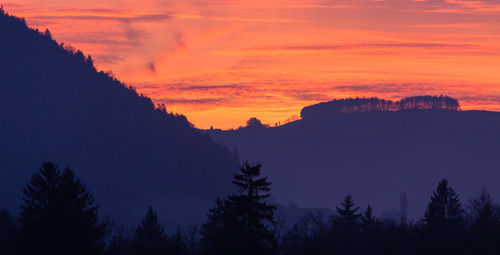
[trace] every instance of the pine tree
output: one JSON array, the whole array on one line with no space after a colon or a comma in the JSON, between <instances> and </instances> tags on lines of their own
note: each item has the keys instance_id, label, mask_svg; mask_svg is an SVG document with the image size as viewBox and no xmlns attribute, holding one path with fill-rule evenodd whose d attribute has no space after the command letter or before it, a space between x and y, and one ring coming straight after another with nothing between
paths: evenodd
<instances>
[{"instance_id":1,"label":"pine tree","mask_svg":"<svg viewBox=\"0 0 500 255\"><path fill-rule=\"evenodd\" d=\"M234 178L233 182L239 189L239 193L229 196L228 203L230 207L230 213L234 214L236 220L239 227L238 235L241 239L239 240L241 245L238 254L268 254L272 253L275 246L274 234L267 228L273 221L274 212L276 207L267 203L267 200L270 196L270 188L271 182L267 182L267 177L260 177L262 165L259 163L252 166L246 161L240 168L240 173L234 174Z\"/></svg>"},{"instance_id":2,"label":"pine tree","mask_svg":"<svg viewBox=\"0 0 500 255\"><path fill-rule=\"evenodd\" d=\"M498 206L491 197L488 191L483 190L478 197L472 199L468 207L470 217L472 221L470 228L469 233L472 250L473 251L478 254L497 254L500 249L500 244L497 243L500 238L500 212Z\"/></svg>"},{"instance_id":3,"label":"pine tree","mask_svg":"<svg viewBox=\"0 0 500 255\"><path fill-rule=\"evenodd\" d=\"M465 227L464 224L463 212L458 195L449 185L447 180L443 179L439 183L437 188L434 192L423 219L423 244L428 254L456 254L462 252L464 248L463 236Z\"/></svg>"},{"instance_id":4,"label":"pine tree","mask_svg":"<svg viewBox=\"0 0 500 255\"><path fill-rule=\"evenodd\" d=\"M359 220L361 216L361 213L358 213L360 207L356 207L351 195L346 195L340 207L336 207L337 215L333 222L332 228L335 240L340 244L336 248L339 254L358 254L361 248L359 244L361 231L361 225L359 224Z\"/></svg>"},{"instance_id":5,"label":"pine tree","mask_svg":"<svg viewBox=\"0 0 500 255\"><path fill-rule=\"evenodd\" d=\"M158 221L157 215L150 206L142 220L141 224L137 227L135 235L132 241L132 249L134 254L141 255L161 255L167 253L167 238L163 227Z\"/></svg>"},{"instance_id":6,"label":"pine tree","mask_svg":"<svg viewBox=\"0 0 500 255\"><path fill-rule=\"evenodd\" d=\"M347 194L344 200L341 204L341 208L337 207L336 206L336 210L339 215L337 219L338 223L339 223L346 226L352 226L357 224L358 220L361 216L361 214L357 213L360 207L356 207L351 195Z\"/></svg>"},{"instance_id":7,"label":"pine tree","mask_svg":"<svg viewBox=\"0 0 500 255\"><path fill-rule=\"evenodd\" d=\"M361 217L361 222L362 220L363 225L369 225L374 223L375 221L375 219L373 215L373 209L369 204Z\"/></svg>"},{"instance_id":8,"label":"pine tree","mask_svg":"<svg viewBox=\"0 0 500 255\"><path fill-rule=\"evenodd\" d=\"M438 185L437 189L433 193L433 195L423 218L424 226L426 229L438 232L450 230L455 230L460 227L463 222L463 210L460 203L458 195L449 185L447 180L443 179Z\"/></svg>"},{"instance_id":9,"label":"pine tree","mask_svg":"<svg viewBox=\"0 0 500 255\"><path fill-rule=\"evenodd\" d=\"M226 209L227 207L222 200L218 199L217 198L215 206L209 209L207 216L208 220L201 226L200 233L201 238L200 242L203 254L207 255L218 254L230 254L223 251L227 247L232 243L230 239L231 236L227 235L226 227L227 227L226 221L227 221Z\"/></svg>"},{"instance_id":10,"label":"pine tree","mask_svg":"<svg viewBox=\"0 0 500 255\"><path fill-rule=\"evenodd\" d=\"M124 226L120 226L115 230L111 240L106 250L106 255L132 255L131 242L131 240L129 236L128 231L126 231Z\"/></svg>"},{"instance_id":11,"label":"pine tree","mask_svg":"<svg viewBox=\"0 0 500 255\"><path fill-rule=\"evenodd\" d=\"M373 215L373 208L369 204L361 217L361 223L360 228L361 230L356 237L355 235L356 240L353 242L353 246L358 246L359 250L351 248L351 253L353 250L357 250L359 254L378 254L374 253L374 249L382 243L382 239L380 235L380 230L383 225L378 221L376 219Z\"/></svg>"},{"instance_id":12,"label":"pine tree","mask_svg":"<svg viewBox=\"0 0 500 255\"><path fill-rule=\"evenodd\" d=\"M209 209L207 216L208 220L201 226L200 233L201 238L200 242L201 246L202 254L207 255L218 255L233 254L236 249L237 249L239 236L237 235L239 226L234 213L231 212L228 200L223 200L217 199L215 206Z\"/></svg>"},{"instance_id":13,"label":"pine tree","mask_svg":"<svg viewBox=\"0 0 500 255\"><path fill-rule=\"evenodd\" d=\"M205 254L239 254L243 255L248 254L272 254L276 245L276 241L272 232L269 227L273 221L275 206L268 204L267 200L270 196L270 187L271 183L267 181L267 177L260 177L262 164L251 165L246 161L240 168L240 173L235 174L233 182L238 188L238 193L230 196L225 201L217 200L216 206L210 209L207 222L203 224L200 232L201 236L202 249Z\"/></svg>"},{"instance_id":14,"label":"pine tree","mask_svg":"<svg viewBox=\"0 0 500 255\"><path fill-rule=\"evenodd\" d=\"M179 229L174 233L176 234L172 235L168 238L167 247L167 251L169 255L187 255L188 253L188 248L184 237L180 229Z\"/></svg>"},{"instance_id":15,"label":"pine tree","mask_svg":"<svg viewBox=\"0 0 500 255\"><path fill-rule=\"evenodd\" d=\"M26 254L77 254L100 254L103 250L106 224L99 223L98 212L98 206L94 204L94 198L68 167L61 173L56 165L50 162L46 162L41 165L38 172L34 174L23 191L23 199L24 203L21 207L21 211L19 221L21 225L22 251Z\"/></svg>"},{"instance_id":16,"label":"pine tree","mask_svg":"<svg viewBox=\"0 0 500 255\"><path fill-rule=\"evenodd\" d=\"M494 231L496 227L500 224L500 214L498 206L491 197L488 191L483 190L479 196L471 200L468 207L472 220L472 229L482 232L490 232Z\"/></svg>"}]
</instances>

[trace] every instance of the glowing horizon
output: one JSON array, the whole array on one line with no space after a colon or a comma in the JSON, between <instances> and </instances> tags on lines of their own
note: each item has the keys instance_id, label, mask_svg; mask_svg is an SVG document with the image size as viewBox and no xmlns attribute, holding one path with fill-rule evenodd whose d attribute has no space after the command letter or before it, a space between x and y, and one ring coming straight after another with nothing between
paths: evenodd
<instances>
[{"instance_id":1,"label":"glowing horizon","mask_svg":"<svg viewBox=\"0 0 500 255\"><path fill-rule=\"evenodd\" d=\"M98 69L112 71L118 79L132 86L158 103L164 103L168 110L183 114L198 128L237 128L252 116L270 124L281 122L300 114L302 107L335 98L372 96L395 100L410 96L429 94L444 94L459 99L462 109L500 110L500 24L500 4L492 0L349 0L288 0L268 1L214 0L209 2L193 0L102 1L92 0L82 3L72 0L18 0L14 3L3 3L5 10L11 14L26 18L28 25L43 31L48 27L54 39L79 49L91 55Z\"/></svg>"}]
</instances>

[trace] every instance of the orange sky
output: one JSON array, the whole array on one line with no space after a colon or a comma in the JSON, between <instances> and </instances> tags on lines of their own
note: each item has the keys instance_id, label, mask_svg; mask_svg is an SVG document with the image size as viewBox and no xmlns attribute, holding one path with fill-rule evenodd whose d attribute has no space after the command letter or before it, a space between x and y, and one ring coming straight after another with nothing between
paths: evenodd
<instances>
[{"instance_id":1,"label":"orange sky","mask_svg":"<svg viewBox=\"0 0 500 255\"><path fill-rule=\"evenodd\" d=\"M54 38L90 54L99 69L112 71L117 78L133 86L159 103L164 103L169 110L183 114L198 127L236 128L255 115L266 123L282 122L294 115L298 115L303 106L340 97L375 96L391 99L423 94L447 94L460 100L463 109L479 109L500 110L500 2L496 0L317 0L136 0L17 0L3 3L5 10L12 14L25 17L29 25L43 30L49 28Z\"/></svg>"}]
</instances>

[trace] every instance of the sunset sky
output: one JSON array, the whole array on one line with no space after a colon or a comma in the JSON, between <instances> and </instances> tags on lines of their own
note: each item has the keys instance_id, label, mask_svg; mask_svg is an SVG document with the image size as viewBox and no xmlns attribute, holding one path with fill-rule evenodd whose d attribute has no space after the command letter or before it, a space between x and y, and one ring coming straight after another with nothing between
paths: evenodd
<instances>
[{"instance_id":1,"label":"sunset sky","mask_svg":"<svg viewBox=\"0 0 500 255\"><path fill-rule=\"evenodd\" d=\"M168 110L184 114L198 128L236 128L244 124L249 117L256 117L267 123L285 122L299 113L302 107L334 98L372 96L393 99L422 94L446 94L460 100L463 109L477 109L500 110L500 4L498 0L469 1L455 0L215 0L206 1L193 0L12 0L3 3L5 10L14 15L25 17L29 26L44 30L49 27L54 39L79 49L92 56L98 69L111 72L118 78L159 103L164 103Z\"/></svg>"}]
</instances>

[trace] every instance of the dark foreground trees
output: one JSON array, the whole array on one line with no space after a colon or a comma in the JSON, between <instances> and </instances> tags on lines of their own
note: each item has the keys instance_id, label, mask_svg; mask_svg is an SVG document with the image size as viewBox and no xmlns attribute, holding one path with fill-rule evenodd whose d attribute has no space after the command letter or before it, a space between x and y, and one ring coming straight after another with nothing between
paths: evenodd
<instances>
[{"instance_id":1,"label":"dark foreground trees","mask_svg":"<svg viewBox=\"0 0 500 255\"><path fill-rule=\"evenodd\" d=\"M100 254L103 250L105 245L104 240L106 225L99 222L98 213L98 206L94 204L94 198L75 175L71 169L67 168L61 172L56 165L50 162L46 162L41 165L38 172L34 174L23 191L23 202L19 218L21 232L20 236L21 244L19 248L22 254L68 254L83 255Z\"/></svg>"},{"instance_id":2,"label":"dark foreground trees","mask_svg":"<svg viewBox=\"0 0 500 255\"><path fill-rule=\"evenodd\" d=\"M7 210L0 210L0 254L7 255L15 254L18 235L18 231L16 223L13 217L9 214Z\"/></svg>"},{"instance_id":3,"label":"dark foreground trees","mask_svg":"<svg viewBox=\"0 0 500 255\"><path fill-rule=\"evenodd\" d=\"M478 254L499 254L500 250L500 212L499 207L487 191L483 190L479 195L471 200L468 207L468 213L470 224L468 236L469 243L468 241L469 250L476 250Z\"/></svg>"},{"instance_id":4,"label":"dark foreground trees","mask_svg":"<svg viewBox=\"0 0 500 255\"><path fill-rule=\"evenodd\" d=\"M110 255L188 255L189 253L185 236L179 230L174 234L169 236L159 221L158 216L151 206L149 207L141 222L135 229L133 236L128 236L120 230L116 231L107 249L106 253Z\"/></svg>"},{"instance_id":5,"label":"dark foreground trees","mask_svg":"<svg viewBox=\"0 0 500 255\"><path fill-rule=\"evenodd\" d=\"M470 201L467 212L462 206L458 194L452 189L447 180L441 180L434 192L424 217L420 221L412 222L398 219L392 220L373 217L371 205L367 207L361 215L360 209L355 203L351 196L347 195L344 200L337 209L337 214L331 216L330 220L325 219L322 215L314 214L307 214L291 227L283 239L278 250L280 254L304 255L309 254L399 254L403 255L424 254L500 254L500 211L498 206L487 192L483 191L479 196Z\"/></svg>"},{"instance_id":6,"label":"dark foreground trees","mask_svg":"<svg viewBox=\"0 0 500 255\"><path fill-rule=\"evenodd\" d=\"M97 207L91 194L68 167L61 172L55 164L48 162L42 164L38 172L31 178L23 192L23 204L17 221L6 210L0 210L0 255L44 254L163 255L224 255L228 254L249 255L259 254L294 255L324 255L399 254L403 255L422 254L476 254L487 255L500 254L500 213L499 206L485 189L464 208L461 203L458 194L449 184L447 180L440 181L432 195L427 209L422 219L416 222L399 219L382 219L375 217L371 206L363 207L356 204L352 196L347 195L337 207L336 213L329 215L314 213L306 214L297 222L283 231L277 231L280 220L275 219L275 207L269 203L271 183L265 177L261 177L261 164L244 163L232 181L239 190L223 200L218 199L207 215L207 219L200 229L192 226L187 233L179 230L167 234L153 208L149 207L139 225L131 232L115 229L112 238L105 242L107 226L98 219Z\"/></svg>"}]
</instances>

